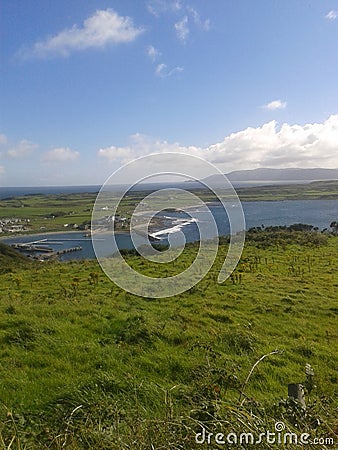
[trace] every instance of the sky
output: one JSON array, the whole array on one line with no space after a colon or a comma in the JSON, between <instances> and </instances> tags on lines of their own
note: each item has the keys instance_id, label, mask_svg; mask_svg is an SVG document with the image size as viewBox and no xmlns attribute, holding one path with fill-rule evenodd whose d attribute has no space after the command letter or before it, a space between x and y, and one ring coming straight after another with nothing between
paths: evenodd
<instances>
[{"instance_id":1,"label":"sky","mask_svg":"<svg viewBox=\"0 0 338 450\"><path fill-rule=\"evenodd\" d=\"M330 0L78 0L0 0L0 186L79 185L101 184L117 169L130 160L156 152L183 152L206 159L225 173L240 169L296 167L338 168L338 0Z\"/></svg>"}]
</instances>

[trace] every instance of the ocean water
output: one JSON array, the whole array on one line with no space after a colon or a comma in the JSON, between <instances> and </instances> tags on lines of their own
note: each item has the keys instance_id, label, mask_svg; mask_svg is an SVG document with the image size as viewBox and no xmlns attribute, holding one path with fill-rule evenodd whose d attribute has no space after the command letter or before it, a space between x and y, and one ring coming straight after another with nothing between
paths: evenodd
<instances>
[{"instance_id":1,"label":"ocean water","mask_svg":"<svg viewBox=\"0 0 338 450\"><path fill-rule=\"evenodd\" d=\"M100 185L85 185L83 186L44 186L22 187L0 187L0 199L10 198L15 196L36 195L46 195L50 194L53 195L87 193L98 193L102 186ZM178 187L186 188L187 185L183 183L172 185L174 184L156 183L148 183L141 185L140 183L130 190L154 190L162 188L173 187L173 186ZM124 192L129 185L114 185L113 190L117 192ZM192 188L199 187L202 185L192 183L188 185Z\"/></svg>"},{"instance_id":2,"label":"ocean water","mask_svg":"<svg viewBox=\"0 0 338 450\"><path fill-rule=\"evenodd\" d=\"M32 195L46 195L50 194L55 195L61 194L86 193L98 193L102 186L100 185L86 185L84 186L44 186L22 187L4 187L0 186L0 199L9 198L17 196ZM196 182L191 182L187 183L150 183L138 184L130 190L150 190L163 189L173 187L184 189L190 188L188 189L204 188L203 184ZM273 184L284 184L287 182L275 181L265 181L261 182L254 181L250 182L236 182L232 183L234 188L245 187L250 187ZM114 191L120 192L125 190L129 185L114 185ZM302 181L289 181L286 183L302 183Z\"/></svg>"},{"instance_id":3,"label":"ocean water","mask_svg":"<svg viewBox=\"0 0 338 450\"><path fill-rule=\"evenodd\" d=\"M100 190L101 186L89 185L91 186L48 186L20 187L0 187L0 199L3 199L17 196L32 195L45 195L52 194L56 195L60 194L81 193L94 193Z\"/></svg>"}]
</instances>

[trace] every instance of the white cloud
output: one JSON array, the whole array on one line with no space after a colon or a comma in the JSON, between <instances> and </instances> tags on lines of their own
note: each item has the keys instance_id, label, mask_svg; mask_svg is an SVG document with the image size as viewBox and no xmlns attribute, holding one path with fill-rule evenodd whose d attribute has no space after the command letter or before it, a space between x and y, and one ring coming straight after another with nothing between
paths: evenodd
<instances>
[{"instance_id":1,"label":"white cloud","mask_svg":"<svg viewBox=\"0 0 338 450\"><path fill-rule=\"evenodd\" d=\"M279 100L274 100L262 106L262 108L269 110L272 110L285 109L287 105L287 102Z\"/></svg>"},{"instance_id":2,"label":"white cloud","mask_svg":"<svg viewBox=\"0 0 338 450\"><path fill-rule=\"evenodd\" d=\"M338 114L330 117L322 123L316 123L301 125L284 123L279 129L275 120L255 128L249 127L241 131L233 133L225 137L222 142L217 143L205 148L193 146L183 146L178 143L170 143L139 134L132 136L130 145L125 147L110 147L99 150L98 155L112 162L125 162L151 153L176 152L188 153L204 158L213 163L225 172L240 169L250 169L262 167L269 167L276 168L291 167L308 168L313 167L338 168Z\"/></svg>"},{"instance_id":3,"label":"white cloud","mask_svg":"<svg viewBox=\"0 0 338 450\"><path fill-rule=\"evenodd\" d=\"M2 166L0 166L0 175L4 174L5 172L5 168Z\"/></svg>"},{"instance_id":4,"label":"white cloud","mask_svg":"<svg viewBox=\"0 0 338 450\"><path fill-rule=\"evenodd\" d=\"M149 0L147 4L147 8L150 13L156 17L159 17L161 14L169 12L176 12L181 10L182 8L182 4L180 0Z\"/></svg>"},{"instance_id":5,"label":"white cloud","mask_svg":"<svg viewBox=\"0 0 338 450\"><path fill-rule=\"evenodd\" d=\"M133 158L134 153L132 149L128 147L122 147L110 146L108 147L99 149L98 154L99 157L107 160L111 162L118 160L123 162L124 163Z\"/></svg>"},{"instance_id":6,"label":"white cloud","mask_svg":"<svg viewBox=\"0 0 338 450\"><path fill-rule=\"evenodd\" d=\"M159 64L158 64L156 68L155 73L158 77L165 78L169 77L174 74L182 72L184 70L182 67L178 66L173 68L174 69L168 70L168 69L167 65L163 63Z\"/></svg>"},{"instance_id":7,"label":"white cloud","mask_svg":"<svg viewBox=\"0 0 338 450\"><path fill-rule=\"evenodd\" d=\"M182 72L183 68L178 66L173 68L169 70L167 64L163 63L157 63L155 71L155 75L161 78L166 78L176 73ZM148 56L151 58L153 63L156 63L156 61L161 55L161 54L155 47L151 46L150 45L147 49Z\"/></svg>"},{"instance_id":8,"label":"white cloud","mask_svg":"<svg viewBox=\"0 0 338 450\"><path fill-rule=\"evenodd\" d=\"M156 70L155 72L157 76L164 76L163 74L167 67L167 65L163 63L157 65Z\"/></svg>"},{"instance_id":9,"label":"white cloud","mask_svg":"<svg viewBox=\"0 0 338 450\"><path fill-rule=\"evenodd\" d=\"M187 6L186 8L188 12L193 19L194 23L201 28L206 31L209 31L210 27L210 19L205 19L207 20L202 21L200 16L198 12L193 8L191 6Z\"/></svg>"},{"instance_id":10,"label":"white cloud","mask_svg":"<svg viewBox=\"0 0 338 450\"><path fill-rule=\"evenodd\" d=\"M38 146L35 144L27 140L21 140L16 146L9 149L6 153L7 156L11 158L22 158L27 156L33 152Z\"/></svg>"},{"instance_id":11,"label":"white cloud","mask_svg":"<svg viewBox=\"0 0 338 450\"><path fill-rule=\"evenodd\" d=\"M78 151L71 150L70 148L62 147L58 147L60 148L55 148L47 152L43 155L42 160L46 162L68 162L76 160L79 156L80 155Z\"/></svg>"},{"instance_id":12,"label":"white cloud","mask_svg":"<svg viewBox=\"0 0 338 450\"><path fill-rule=\"evenodd\" d=\"M324 17L327 19L331 20L335 20L338 16L338 11L332 10Z\"/></svg>"},{"instance_id":13,"label":"white cloud","mask_svg":"<svg viewBox=\"0 0 338 450\"><path fill-rule=\"evenodd\" d=\"M157 18L164 14L177 16L181 16L180 20L176 21L174 24L175 31L178 38L183 42L185 42L190 33L189 23L193 24L204 31L208 31L210 28L210 19L202 20L197 10L182 0L148 0L147 7L148 11Z\"/></svg>"},{"instance_id":14,"label":"white cloud","mask_svg":"<svg viewBox=\"0 0 338 450\"><path fill-rule=\"evenodd\" d=\"M130 136L130 146L118 147L112 146L101 149L97 153L100 158L103 158L111 162L121 161L125 163L136 158L152 153L177 152L185 152L190 151L193 153L199 150L197 147L186 147L176 143L171 143L139 133Z\"/></svg>"},{"instance_id":15,"label":"white cloud","mask_svg":"<svg viewBox=\"0 0 338 450\"><path fill-rule=\"evenodd\" d=\"M91 48L103 48L110 44L117 44L130 42L136 39L144 30L140 28L135 27L131 18L119 16L115 11L111 9L99 10L85 20L82 27L75 25L68 29L62 31L57 34L37 43L31 48L22 50L19 54L23 59L30 58L43 58L51 56L66 56L75 51L79 51Z\"/></svg>"},{"instance_id":16,"label":"white cloud","mask_svg":"<svg viewBox=\"0 0 338 450\"><path fill-rule=\"evenodd\" d=\"M151 45L147 47L147 54L152 61L154 62L161 56L161 52L157 50L154 46Z\"/></svg>"},{"instance_id":17,"label":"white cloud","mask_svg":"<svg viewBox=\"0 0 338 450\"><path fill-rule=\"evenodd\" d=\"M303 126L284 123L278 130L276 121L269 122L258 128L248 128L242 131L227 136L222 142L209 147L206 153L210 161L238 168L277 167L338 167L338 154L337 150L338 134L338 115L334 115L322 123L307 124Z\"/></svg>"},{"instance_id":18,"label":"white cloud","mask_svg":"<svg viewBox=\"0 0 338 450\"><path fill-rule=\"evenodd\" d=\"M185 42L190 32L188 24L188 18L189 17L185 16L181 20L174 25L178 39L182 41L183 42Z\"/></svg>"},{"instance_id":19,"label":"white cloud","mask_svg":"<svg viewBox=\"0 0 338 450\"><path fill-rule=\"evenodd\" d=\"M7 138L4 134L0 134L0 145L6 145L7 143Z\"/></svg>"},{"instance_id":20,"label":"white cloud","mask_svg":"<svg viewBox=\"0 0 338 450\"><path fill-rule=\"evenodd\" d=\"M182 2L179 0L174 0L172 3L172 8L176 11L180 11L183 7Z\"/></svg>"}]
</instances>

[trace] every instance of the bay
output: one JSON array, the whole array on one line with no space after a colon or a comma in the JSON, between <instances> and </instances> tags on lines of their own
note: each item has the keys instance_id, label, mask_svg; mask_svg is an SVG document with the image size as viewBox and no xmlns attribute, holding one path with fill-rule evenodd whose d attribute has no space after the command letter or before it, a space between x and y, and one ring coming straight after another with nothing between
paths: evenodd
<instances>
[{"instance_id":1,"label":"bay","mask_svg":"<svg viewBox=\"0 0 338 450\"><path fill-rule=\"evenodd\" d=\"M290 200L288 201L274 201L242 202L246 225L246 229L258 226L290 225L296 223L303 223L312 225L322 230L329 227L331 222L338 220L338 200ZM15 243L24 243L48 239L41 243L52 247L55 251L67 249L77 246L81 246L82 250L64 254L59 257L63 261L95 258L95 254L90 236L86 238L82 232L54 233L18 236L4 238L3 242L10 244ZM198 225L208 233L210 225L204 212L192 209L190 213L193 217L197 218L197 222L191 221L187 214L178 212L165 212L166 222L163 226L165 233L155 233L162 238L160 242L164 244L168 243L168 236L183 230L187 242L193 242L199 239ZM209 207L217 225L219 236L230 234L229 220L222 207L216 204L210 204ZM93 236L96 241L96 246L102 256L111 256L117 249L112 243L111 234ZM135 247L128 233L116 233L116 240L118 249L131 249ZM214 238L213 232L207 237Z\"/></svg>"}]
</instances>

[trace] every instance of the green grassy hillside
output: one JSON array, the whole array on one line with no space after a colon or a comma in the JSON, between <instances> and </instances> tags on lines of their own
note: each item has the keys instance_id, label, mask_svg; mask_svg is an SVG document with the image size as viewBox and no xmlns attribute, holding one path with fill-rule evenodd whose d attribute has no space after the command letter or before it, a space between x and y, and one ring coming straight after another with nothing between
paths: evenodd
<instances>
[{"instance_id":1,"label":"green grassy hillside","mask_svg":"<svg viewBox=\"0 0 338 450\"><path fill-rule=\"evenodd\" d=\"M21 267L31 263L31 261L26 257L6 244L0 242L0 273L8 272L17 267Z\"/></svg>"},{"instance_id":2,"label":"green grassy hillside","mask_svg":"<svg viewBox=\"0 0 338 450\"><path fill-rule=\"evenodd\" d=\"M338 238L312 233L307 235L294 231L291 239L281 232L263 242L251 235L234 276L221 285L214 282L227 251L227 243L222 244L215 264L207 277L191 290L176 297L158 300L133 296L116 287L100 270L96 262L46 263L0 275L1 298L0 311L0 415L0 449L150 449L229 448L220 444L197 444L195 436L204 428L214 433L251 432L256 436L263 430L274 432L275 421L283 421L287 431L310 433L311 438L332 439L337 425L334 420L337 353ZM306 390L306 413L294 402L287 399L288 383L304 383ZM195 252L195 245L190 245L174 268L182 268ZM150 269L140 257L129 255L130 264L146 271ZM302 448L292 444L284 446L263 442L255 448ZM330 443L321 446L310 444L305 448L335 448ZM229 447L238 449L250 447L238 443ZM164 276L170 268L164 266L159 274Z\"/></svg>"}]
</instances>

